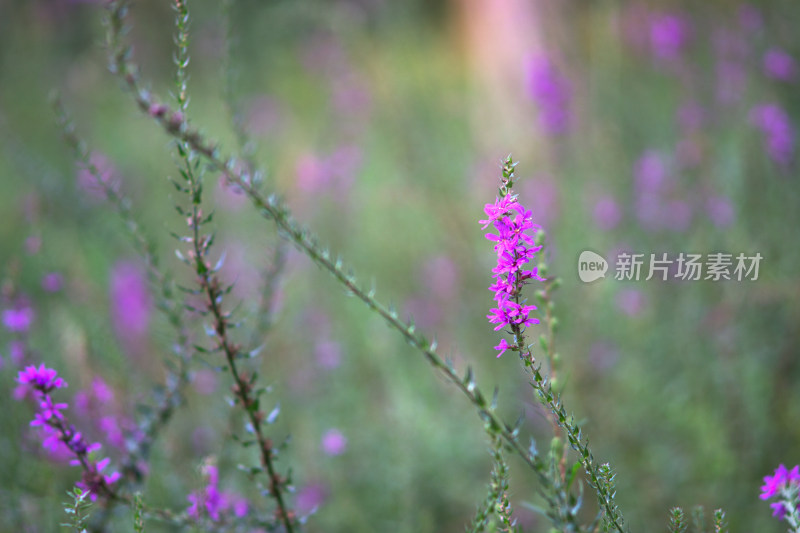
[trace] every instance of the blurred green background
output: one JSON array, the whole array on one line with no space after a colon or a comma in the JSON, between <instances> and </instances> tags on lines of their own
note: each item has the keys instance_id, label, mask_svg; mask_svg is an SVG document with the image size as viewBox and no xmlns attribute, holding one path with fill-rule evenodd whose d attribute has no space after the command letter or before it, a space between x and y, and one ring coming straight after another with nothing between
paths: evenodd
<instances>
[{"instance_id":1,"label":"blurred green background","mask_svg":"<svg viewBox=\"0 0 800 533\"><path fill-rule=\"evenodd\" d=\"M547 232L547 257L564 284L556 296L566 404L584 423L596 457L617 469L619 503L633 531L665 531L670 506L725 508L733 531L782 531L757 492L763 476L799 462L800 249L797 236L800 212L794 129L800 118L798 4L569 2L369 1L301 2L241 0L233 3L231 53L236 107L267 182L369 284L419 324L461 368L472 364L484 391L500 385L501 412L511 421L524 413L525 430L547 450L550 429L512 352L496 360L492 348L500 339L486 320L493 253L477 222L496 194L500 159L511 151L518 166L520 198ZM35 317L28 331L0 330L4 416L0 417L0 530L56 531L64 518L61 506L78 470L48 457L27 426L34 408L11 398L19 366L41 360L60 371L71 387L59 393L96 440L111 439L107 416L124 429L163 374L173 335L144 289L143 268L120 221L70 157L46 97L57 87L102 168L129 198L146 232L157 241L163 264L183 283L192 284L191 273L175 258L169 231L186 231L171 205L181 201L166 178L177 174L169 140L150 119L141 115L106 68L101 7L86 1L1 1L0 8L0 270L3 310L33 309ZM317 508L307 531L462 531L485 494L490 466L485 435L472 407L397 336L293 249L280 284L275 325L266 337L260 370L282 412L270 435L292 438L280 464L293 467L298 510ZM236 463L253 459L228 438L242 426L225 401L231 380L210 368L219 362L198 356L185 402L157 443L146 486L145 501L179 511L189 506L185 496L204 485L199 468L209 456L221 467L220 486L266 507ZM255 324L262 281L278 238L272 226L251 211L241 196L206 174L207 207L217 209L218 242L212 255L227 252L224 276L237 284L228 304L247 325ZM226 31L219 2L191 0L190 118L228 151L238 150L222 94ZM616 281L612 257L619 252L762 254L757 281ZM171 2L141 1L132 7L130 40L151 88L165 99L173 85ZM523 502L539 503L534 478L512 457L512 504L523 530L545 532L549 525ZM577 277L577 255L590 248L612 261L607 279L584 285ZM128 511L118 509L113 524L130 528ZM104 451L117 460L121 453L109 444ZM596 505L587 492L587 518ZM104 396L98 377L114 392ZM153 522L147 531L168 530Z\"/></svg>"}]
</instances>

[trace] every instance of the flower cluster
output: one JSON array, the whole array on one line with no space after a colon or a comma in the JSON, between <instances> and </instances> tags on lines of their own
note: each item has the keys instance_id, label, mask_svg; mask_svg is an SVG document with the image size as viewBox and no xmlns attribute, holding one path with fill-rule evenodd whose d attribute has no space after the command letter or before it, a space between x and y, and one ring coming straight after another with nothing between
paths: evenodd
<instances>
[{"instance_id":1,"label":"flower cluster","mask_svg":"<svg viewBox=\"0 0 800 533\"><path fill-rule=\"evenodd\" d=\"M790 472L782 463L775 471L774 476L764 476L764 484L761 488L761 493L760 498L765 501L777 497L781 500L770 504L773 510L773 516L783 519L789 513L791 521L796 521L800 518L797 513L800 509L800 466L795 466Z\"/></svg>"},{"instance_id":2,"label":"flower cluster","mask_svg":"<svg viewBox=\"0 0 800 533\"><path fill-rule=\"evenodd\" d=\"M528 232L538 230L539 226L532 222L532 214L518 202L518 196L511 193L510 187L513 183L513 164L509 158L503 168L504 181L500 191L501 195L493 204L487 204L484 210L488 219L479 221L485 230L491 223L498 234L487 233L486 238L496 243L494 249L497 255L497 265L492 271L495 282L488 288L494 292L494 299L497 305L487 316L490 323L496 324L495 332L509 326L516 336L521 329L540 322L529 314L537 307L533 305L526 305L526 301L521 298L521 289L530 279L545 280L539 276L535 267L529 270L523 269L541 248ZM499 351L498 358L508 349L513 347L503 338L495 348Z\"/></svg>"},{"instance_id":3,"label":"flower cluster","mask_svg":"<svg viewBox=\"0 0 800 533\"><path fill-rule=\"evenodd\" d=\"M795 137L794 129L788 114L779 104L770 103L755 106L750 112L749 117L751 124L760 129L763 135L767 153L773 161L784 168L789 166L793 160Z\"/></svg>"},{"instance_id":4,"label":"flower cluster","mask_svg":"<svg viewBox=\"0 0 800 533\"><path fill-rule=\"evenodd\" d=\"M68 422L63 412L69 406L65 403L55 403L49 393L53 390L66 387L67 383L57 375L56 371L41 364L38 368L32 365L19 372L17 380L21 387L29 389L39 403L39 409L30 425L41 428L44 447L51 451L67 449L72 458L70 462L73 466L82 466L84 470L82 480L76 483L78 487L91 493L92 500L96 500L97 495L110 492L110 486L120 478L118 471L109 475L101 474L111 460L107 458L97 461L90 460L89 455L102 446L98 443L89 443L80 432Z\"/></svg>"},{"instance_id":5,"label":"flower cluster","mask_svg":"<svg viewBox=\"0 0 800 533\"><path fill-rule=\"evenodd\" d=\"M213 521L219 521L222 513L232 511L235 516L240 518L246 516L249 510L249 502L244 498L232 493L220 491L218 485L218 470L215 464L208 463L203 466L203 472L207 479L207 485L201 490L190 494L187 498L191 505L187 510L187 515L193 518L200 518L204 513Z\"/></svg>"}]
</instances>

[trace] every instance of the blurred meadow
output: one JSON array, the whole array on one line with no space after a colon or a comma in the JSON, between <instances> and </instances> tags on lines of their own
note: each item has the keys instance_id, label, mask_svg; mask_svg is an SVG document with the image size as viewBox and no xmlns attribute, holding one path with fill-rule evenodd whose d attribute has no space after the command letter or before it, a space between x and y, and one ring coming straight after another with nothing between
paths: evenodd
<instances>
[{"instance_id":1,"label":"blurred meadow","mask_svg":"<svg viewBox=\"0 0 800 533\"><path fill-rule=\"evenodd\" d=\"M221 2L190 0L189 119L231 153L245 151L265 172L264 190L275 191L384 301L392 301L461 368L471 364L484 391L500 386L499 409L506 419L524 418L523 436L549 449L550 426L512 351L495 358L499 335L487 321L494 254L477 221L496 196L502 157L514 154L520 198L547 233L547 261L564 283L555 296L565 404L582 423L597 459L616 468L618 501L632 531L665 531L671 506L725 508L732 532L784 532L758 494L762 479L778 465L800 463L800 240L800 204L795 129L800 122L800 4L787 1L764 4L666 2L384 1L233 1L226 25ZM171 141L150 118L140 113L107 67L101 4L76 0L0 0L0 364L0 532L59 532L66 495L79 471L43 449L29 424L34 408L14 395L19 368L43 360L70 384L56 396L70 403L70 415L117 462L154 385L163 382L174 334L161 314L125 225L65 144L47 95L56 88L104 176L127 198L143 232L155 241L162 267L187 286L194 274L176 258L173 233L187 230L170 177L178 177ZM293 507L311 516L306 531L393 532L463 531L485 493L491 464L485 433L473 407L396 334L281 238L237 189L209 171L205 178L206 210L215 210L215 259L225 252L224 279L236 283L226 305L243 324L235 338L253 348L260 344L259 378L272 389L263 401L281 406L281 416L268 432L277 441L291 435L279 465L293 468ZM155 442L144 488L145 500L181 512L189 506L187 495L204 485L200 467L211 460L219 466L221 487L243 506L266 506L248 477L235 467L252 453L230 440L244 422L226 401L232 383L213 356L195 354L183 403ZM620 252L762 254L758 279L738 281L615 280L613 258ZM132 5L130 38L144 78L165 99L174 87L172 2L144 0ZM512 506L523 531L548 532L535 479L510 456ZM578 255L591 249L611 261L607 278L585 284L578 278ZM286 256L273 299L261 301L276 252ZM108 520L112 531L130 530L130 511L117 506ZM587 487L584 514L591 518L598 503ZM203 343L202 320L195 320L192 337ZM150 521L146 531L172 530Z\"/></svg>"}]
</instances>

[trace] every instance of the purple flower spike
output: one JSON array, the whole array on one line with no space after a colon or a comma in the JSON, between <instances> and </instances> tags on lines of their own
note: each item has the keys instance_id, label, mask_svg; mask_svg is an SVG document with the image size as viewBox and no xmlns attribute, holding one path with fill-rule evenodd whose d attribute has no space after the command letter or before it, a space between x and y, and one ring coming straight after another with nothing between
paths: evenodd
<instances>
[{"instance_id":1,"label":"purple flower spike","mask_svg":"<svg viewBox=\"0 0 800 533\"><path fill-rule=\"evenodd\" d=\"M540 321L531 316L531 312L537 309L535 305L527 305L521 297L522 287L532 279L543 281L535 268L527 270L523 269L542 247L537 246L531 233L540 227L532 222L532 212L521 205L518 201L518 196L508 190L501 198L497 198L493 204L487 204L484 209L488 219L478 221L485 229L491 224L497 232L485 235L487 239L495 242L494 249L497 255L497 264L492 270L494 282L489 288L493 293L496 305L487 316L489 322L496 325L494 330L499 331L505 328L510 328L516 333ZM510 159L503 164L504 183L510 186L513 180L513 164ZM503 338L496 347L499 358L507 349L516 349Z\"/></svg>"}]
</instances>

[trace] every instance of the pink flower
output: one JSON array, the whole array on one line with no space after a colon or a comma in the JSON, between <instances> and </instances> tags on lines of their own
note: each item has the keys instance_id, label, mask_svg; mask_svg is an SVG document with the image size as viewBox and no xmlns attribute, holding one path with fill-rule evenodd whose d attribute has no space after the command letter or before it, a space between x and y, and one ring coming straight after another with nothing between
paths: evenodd
<instances>
[{"instance_id":1,"label":"pink flower","mask_svg":"<svg viewBox=\"0 0 800 533\"><path fill-rule=\"evenodd\" d=\"M800 486L800 466L795 466L790 472L782 463L775 471L774 476L764 476L764 484L761 488L761 492L760 499L767 500L775 496L787 485L792 484Z\"/></svg>"},{"instance_id":2,"label":"pink flower","mask_svg":"<svg viewBox=\"0 0 800 533\"><path fill-rule=\"evenodd\" d=\"M491 223L498 234L488 233L486 238L496 243L494 249L497 255L497 264L492 270L494 282L489 288L494 294L496 305L486 317L492 325L496 323L495 332L510 326L515 334L539 321L530 314L537 307L526 303L521 298L522 287L531 279L543 280L538 274L536 268L523 269L542 247L536 245L531 233L540 228L532 222L532 212L519 204L517 195L508 190L501 198L497 198L493 204L486 204L484 211L488 218L479 221L485 230ZM506 183L513 183L513 164L510 158L504 163L503 174ZM504 338L495 348L500 352L498 357L510 347Z\"/></svg>"},{"instance_id":3,"label":"pink flower","mask_svg":"<svg viewBox=\"0 0 800 533\"><path fill-rule=\"evenodd\" d=\"M17 380L20 384L27 385L40 392L46 394L54 389L66 387L67 383L62 378L58 377L56 371L48 368L42 363L38 368L33 365L27 367L22 371L20 371Z\"/></svg>"}]
</instances>

